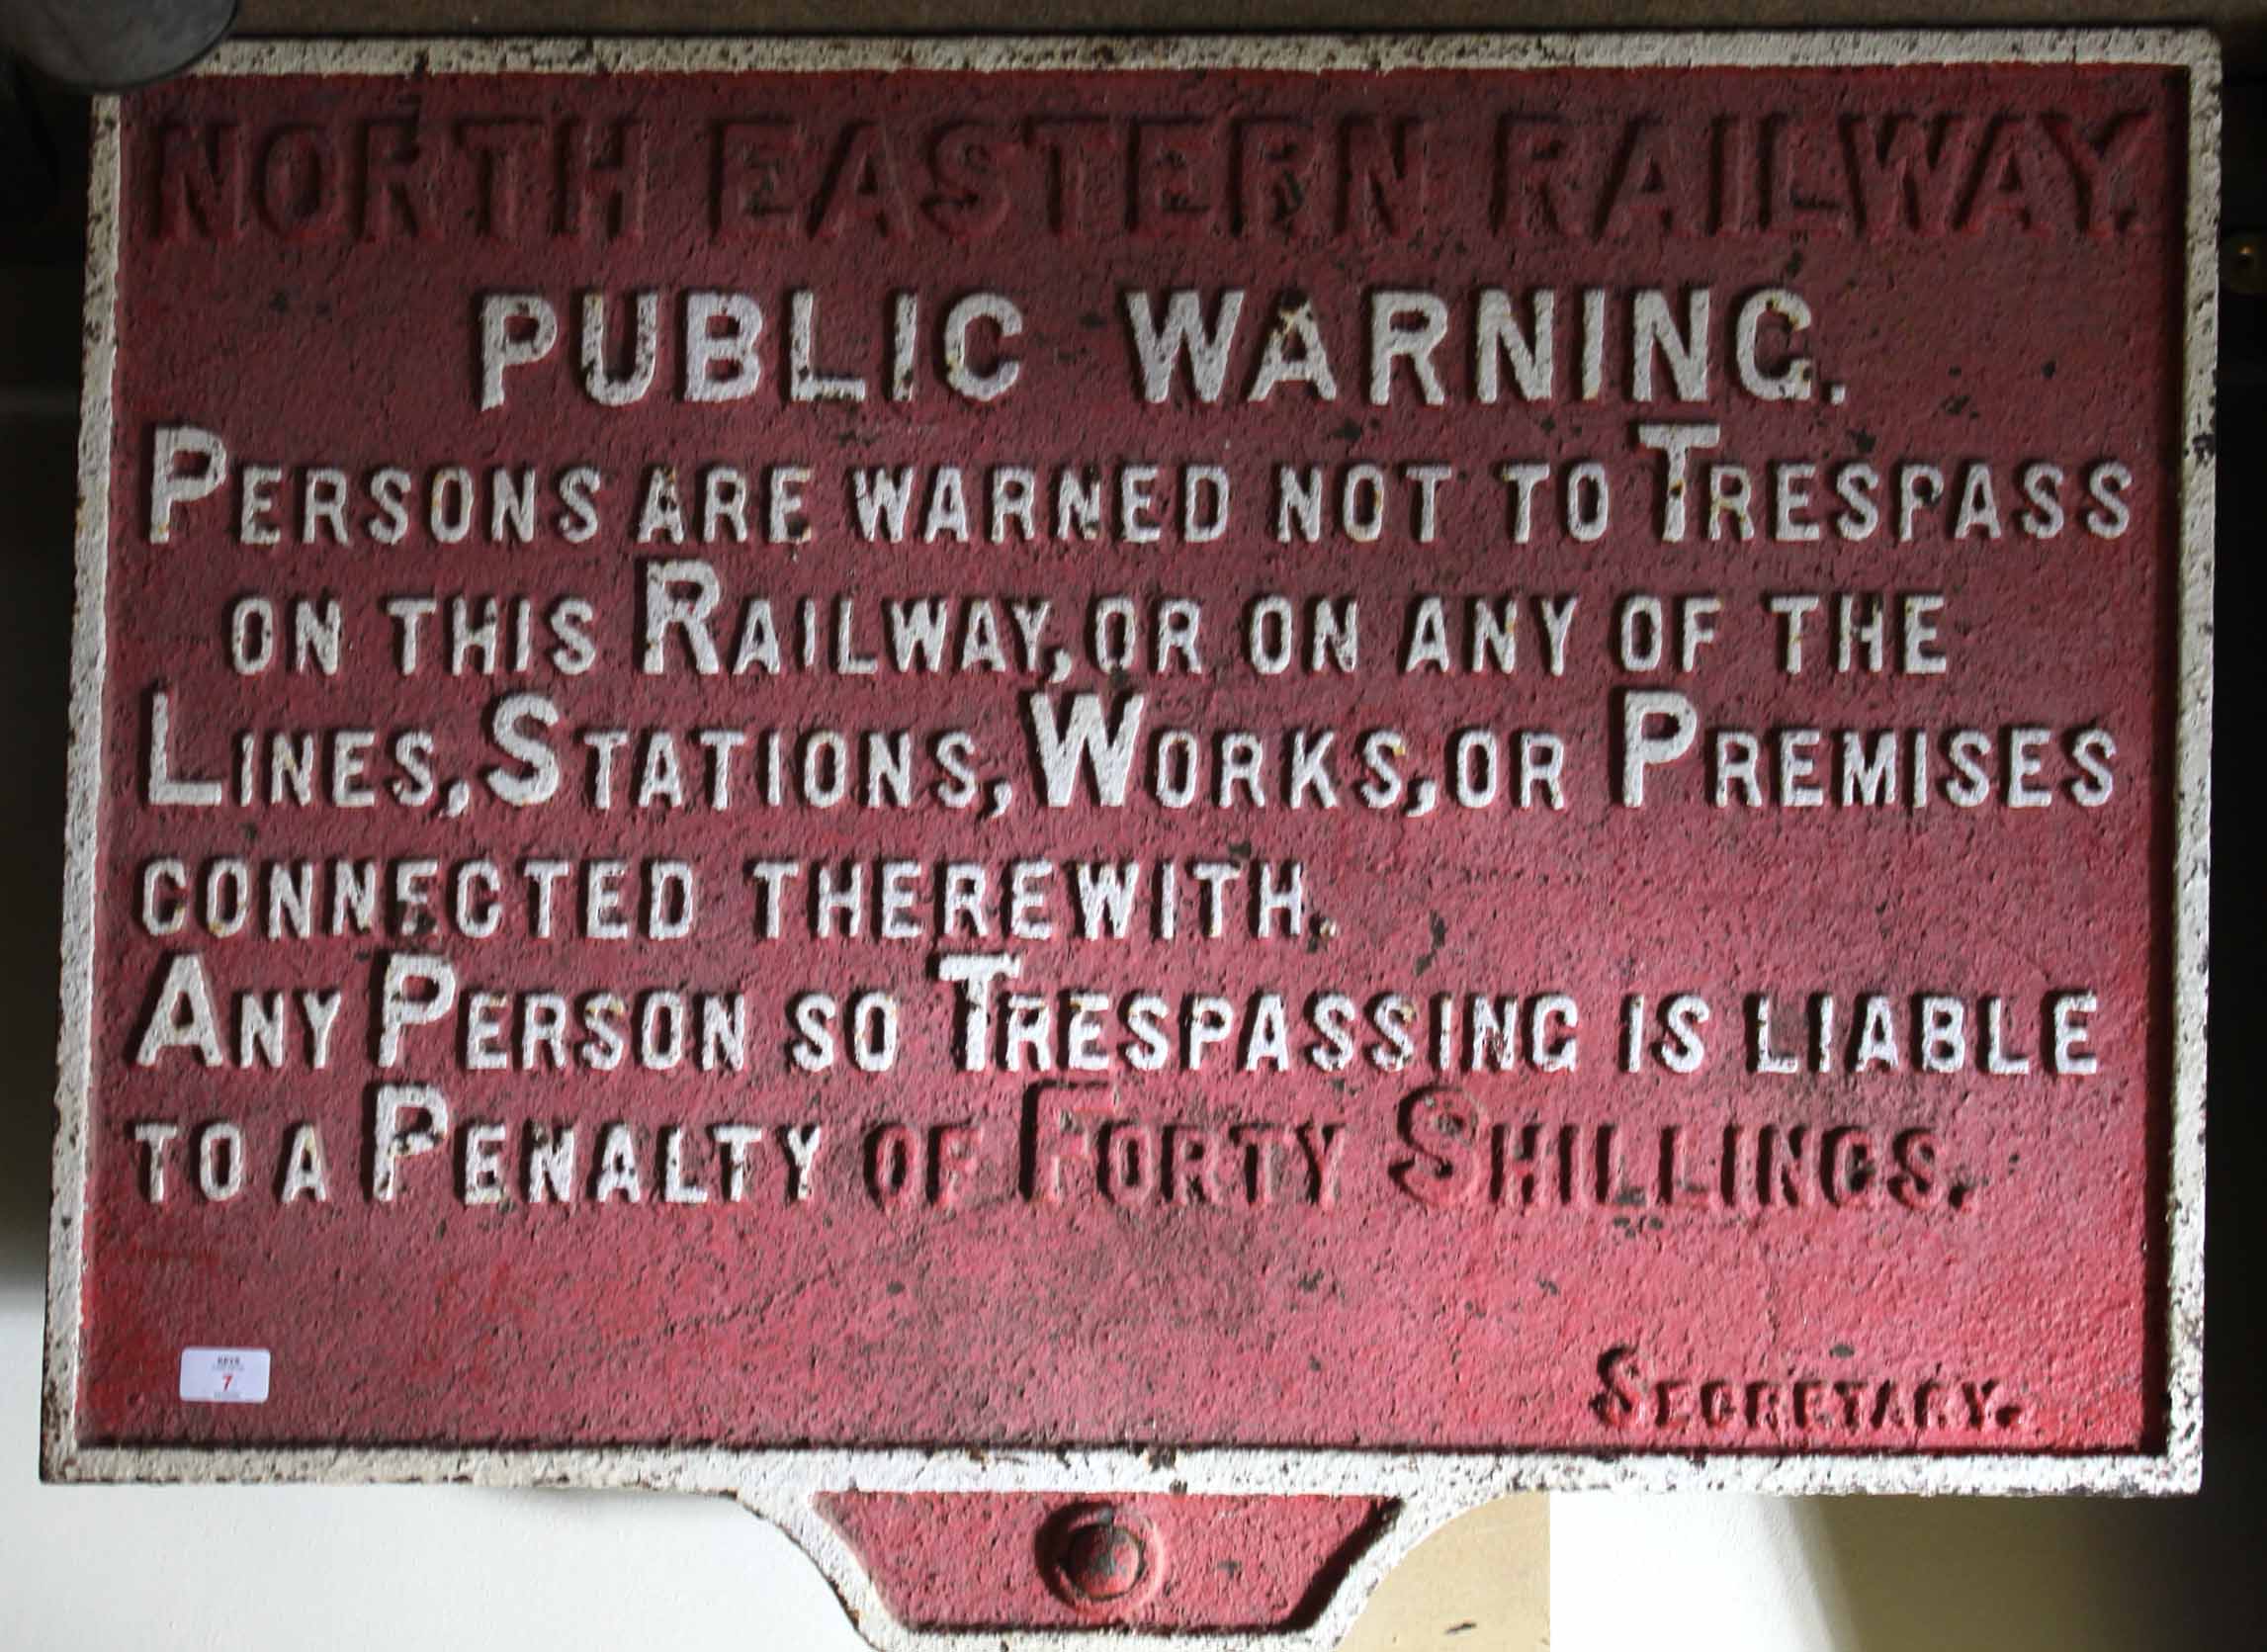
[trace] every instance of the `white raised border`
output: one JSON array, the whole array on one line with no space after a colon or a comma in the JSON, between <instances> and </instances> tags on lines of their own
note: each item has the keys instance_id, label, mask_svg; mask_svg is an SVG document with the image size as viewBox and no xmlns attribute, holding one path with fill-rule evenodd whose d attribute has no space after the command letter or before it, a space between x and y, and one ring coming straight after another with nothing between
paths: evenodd
<instances>
[{"instance_id":1,"label":"white raised border","mask_svg":"<svg viewBox=\"0 0 2267 1652\"><path fill-rule=\"evenodd\" d=\"M380 1481L652 1488L733 1496L785 1530L825 1572L862 1634L885 1652L995 1652L1000 1633L915 1634L894 1622L848 1546L813 1506L818 1490L927 1491L1342 1493L1400 1498L1399 1519L1353 1566L1320 1619L1296 1636L1110 1635L1127 1652L1222 1652L1260 1640L1318 1651L1336 1644L1383 1574L1440 1522L1487 1500L1516 1491L1728 1489L1768 1493L2178 1493L2201 1484L2205 1097L2221 62L2217 41L2202 30L1434 36L910 39L246 41L225 45L195 72L203 75L485 73L1251 68L1344 70L2130 64L2176 68L2188 79L2186 324L2173 819L2173 1093L2167 1181L2166 1449L2160 1454L1740 1455L1181 1449L1163 1467L1145 1450L536 1449L80 1447L76 1428L102 734L120 185L117 99L95 101L90 200L61 995L42 1473L62 1481L352 1483ZM1075 1652L1093 1636L1077 1631L1016 1633L1031 1652Z\"/></svg>"}]
</instances>

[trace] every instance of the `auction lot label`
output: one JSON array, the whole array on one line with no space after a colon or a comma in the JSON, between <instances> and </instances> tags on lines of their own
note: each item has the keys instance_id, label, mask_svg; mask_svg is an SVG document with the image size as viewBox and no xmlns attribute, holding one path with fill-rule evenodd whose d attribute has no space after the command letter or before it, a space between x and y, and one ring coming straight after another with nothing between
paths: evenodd
<instances>
[{"instance_id":1,"label":"auction lot label","mask_svg":"<svg viewBox=\"0 0 2267 1652\"><path fill-rule=\"evenodd\" d=\"M995 1451L1223 1489L1357 1483L1437 1452L1466 1483L2167 1488L2196 1475L2212 293L2216 58L2191 36L230 48L212 69L100 112L49 1461L58 1475L560 1476L733 1485L824 1458L846 1484L937 1448L925 1485L974 1489ZM262 1404L187 1403L184 1349L265 1349Z\"/></svg>"}]
</instances>

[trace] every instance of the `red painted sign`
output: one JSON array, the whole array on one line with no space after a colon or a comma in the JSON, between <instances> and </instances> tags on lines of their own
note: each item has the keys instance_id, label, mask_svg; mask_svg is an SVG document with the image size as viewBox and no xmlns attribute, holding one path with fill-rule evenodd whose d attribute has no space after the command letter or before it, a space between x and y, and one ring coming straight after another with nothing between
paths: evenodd
<instances>
[{"instance_id":1,"label":"red painted sign","mask_svg":"<svg viewBox=\"0 0 2267 1652\"><path fill-rule=\"evenodd\" d=\"M1470 1453L1573 1484L1609 1457L1821 1463L1810 1483L2098 1484L2193 1474L2188 1218L2200 1019L2207 461L2191 244L2211 124L2205 62L2183 42L2085 60L1845 64L1830 49L1543 57L1395 46L1390 71L1289 45L1105 61L1084 48L807 60L628 54L604 76L509 57L348 66L252 54L120 106L98 231L90 617L66 1181L75 1190L51 1459L61 1472L167 1472L177 1450L346 1447L404 1452L946 1447ZM1319 1553L1361 1512L1318 1512Z\"/></svg>"}]
</instances>

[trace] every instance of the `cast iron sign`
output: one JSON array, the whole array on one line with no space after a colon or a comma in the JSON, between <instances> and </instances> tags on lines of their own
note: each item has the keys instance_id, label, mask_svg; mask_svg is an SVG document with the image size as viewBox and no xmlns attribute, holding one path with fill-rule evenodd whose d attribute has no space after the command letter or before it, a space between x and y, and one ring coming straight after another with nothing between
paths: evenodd
<instances>
[{"instance_id":1,"label":"cast iron sign","mask_svg":"<svg viewBox=\"0 0 2267 1652\"><path fill-rule=\"evenodd\" d=\"M60 1479L559 1479L733 1492L795 1532L881 1640L1013 1626L1330 1635L1389 1559L1453 1509L1515 1486L2181 1490L2197 1480L2217 57L2201 36L2100 35L1281 41L237 45L194 77L97 110L46 1468Z\"/></svg>"}]
</instances>

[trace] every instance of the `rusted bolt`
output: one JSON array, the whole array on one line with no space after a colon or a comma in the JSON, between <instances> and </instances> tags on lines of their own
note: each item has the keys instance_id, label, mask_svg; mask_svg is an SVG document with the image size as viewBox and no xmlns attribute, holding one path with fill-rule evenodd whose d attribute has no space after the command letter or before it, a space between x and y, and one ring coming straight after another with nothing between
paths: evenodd
<instances>
[{"instance_id":1,"label":"rusted bolt","mask_svg":"<svg viewBox=\"0 0 2267 1652\"><path fill-rule=\"evenodd\" d=\"M1160 1575L1162 1554L1147 1521L1132 1511L1112 1505L1084 1505L1065 1511L1052 1522L1043 1549L1049 1581L1057 1594L1073 1606L1095 1610L1123 1608L1149 1589Z\"/></svg>"},{"instance_id":2,"label":"rusted bolt","mask_svg":"<svg viewBox=\"0 0 2267 1652\"><path fill-rule=\"evenodd\" d=\"M1130 1594L1138 1584L1145 1568L1146 1549L1140 1538L1127 1527L1113 1523L1097 1523L1081 1528L1072 1536L1063 1559L1064 1576L1076 1592L1096 1603L1114 1602Z\"/></svg>"}]
</instances>

